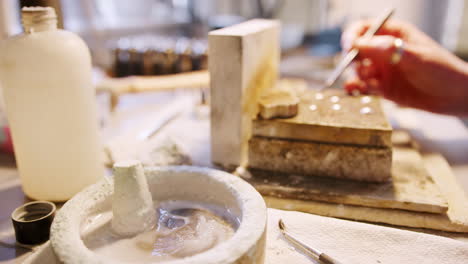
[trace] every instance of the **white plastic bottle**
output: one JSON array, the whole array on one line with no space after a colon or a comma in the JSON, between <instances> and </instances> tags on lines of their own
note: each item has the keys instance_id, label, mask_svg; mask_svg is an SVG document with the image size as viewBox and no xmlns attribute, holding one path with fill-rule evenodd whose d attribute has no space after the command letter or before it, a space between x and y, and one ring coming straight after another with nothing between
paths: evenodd
<instances>
[{"instance_id":1,"label":"white plastic bottle","mask_svg":"<svg viewBox=\"0 0 468 264\"><path fill-rule=\"evenodd\" d=\"M25 33L13 37L0 43L0 85L3 89L7 115L12 134L16 159L24 192L29 198L53 201L65 201L84 188L100 179L104 174L99 137L94 90L92 84L92 73L90 53L85 43L75 34L57 28L57 20L54 8L32 7L22 9L22 21Z\"/></svg>"}]
</instances>

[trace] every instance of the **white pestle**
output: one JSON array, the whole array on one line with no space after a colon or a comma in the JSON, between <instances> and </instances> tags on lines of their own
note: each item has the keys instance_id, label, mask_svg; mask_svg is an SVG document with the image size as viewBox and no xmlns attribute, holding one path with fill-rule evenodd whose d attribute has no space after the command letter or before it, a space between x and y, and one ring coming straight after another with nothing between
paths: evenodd
<instances>
[{"instance_id":1,"label":"white pestle","mask_svg":"<svg viewBox=\"0 0 468 264\"><path fill-rule=\"evenodd\" d=\"M114 176L114 191L112 205L113 216L111 225L114 232L119 235L124 236L132 236L148 230L155 226L157 214L154 207L152 198L144 172L141 163L135 159L127 161L115 163L113 168Z\"/></svg>"}]
</instances>

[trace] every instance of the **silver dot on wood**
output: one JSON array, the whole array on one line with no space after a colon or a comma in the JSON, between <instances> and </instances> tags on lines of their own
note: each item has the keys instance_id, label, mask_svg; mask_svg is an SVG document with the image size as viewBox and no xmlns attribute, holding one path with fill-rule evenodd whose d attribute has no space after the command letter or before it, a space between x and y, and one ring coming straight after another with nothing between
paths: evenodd
<instances>
[{"instance_id":1,"label":"silver dot on wood","mask_svg":"<svg viewBox=\"0 0 468 264\"><path fill-rule=\"evenodd\" d=\"M321 93L316 93L315 95L315 99L318 100L322 100L324 97L325 96Z\"/></svg>"},{"instance_id":2,"label":"silver dot on wood","mask_svg":"<svg viewBox=\"0 0 468 264\"><path fill-rule=\"evenodd\" d=\"M364 107L360 109L360 113L365 115L370 114L373 112L371 108L369 107Z\"/></svg>"},{"instance_id":3,"label":"silver dot on wood","mask_svg":"<svg viewBox=\"0 0 468 264\"><path fill-rule=\"evenodd\" d=\"M318 110L317 109L317 105L312 104L312 105L309 106L309 110L314 111Z\"/></svg>"},{"instance_id":4,"label":"silver dot on wood","mask_svg":"<svg viewBox=\"0 0 468 264\"><path fill-rule=\"evenodd\" d=\"M333 110L338 111L341 109L341 105L339 104L333 104L332 107Z\"/></svg>"},{"instance_id":5,"label":"silver dot on wood","mask_svg":"<svg viewBox=\"0 0 468 264\"><path fill-rule=\"evenodd\" d=\"M336 96L332 96L330 99L330 100L332 103L336 103L340 101L340 97Z\"/></svg>"},{"instance_id":6,"label":"silver dot on wood","mask_svg":"<svg viewBox=\"0 0 468 264\"><path fill-rule=\"evenodd\" d=\"M361 98L361 103L363 104L367 104L371 102L372 101L371 97L367 96L365 96Z\"/></svg>"}]
</instances>

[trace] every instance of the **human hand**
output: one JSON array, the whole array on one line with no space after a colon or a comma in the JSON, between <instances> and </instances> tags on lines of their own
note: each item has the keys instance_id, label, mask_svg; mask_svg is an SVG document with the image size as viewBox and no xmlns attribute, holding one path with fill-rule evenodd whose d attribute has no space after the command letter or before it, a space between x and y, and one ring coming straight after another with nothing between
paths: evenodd
<instances>
[{"instance_id":1,"label":"human hand","mask_svg":"<svg viewBox=\"0 0 468 264\"><path fill-rule=\"evenodd\" d=\"M369 93L381 95L402 105L418 108L434 112L459 115L468 115L468 67L466 63L442 47L422 32L412 25L401 21L390 20L385 23L375 36L367 39L361 37L374 21L368 20L363 20L354 23L345 30L342 36L342 46L345 51L355 48L359 49L359 56L354 62L357 74L356 79L348 80L345 84L345 89L349 92L357 90L363 93ZM402 39L404 44L401 60L395 64L391 64L391 59L396 49L394 43L397 38Z\"/></svg>"}]
</instances>

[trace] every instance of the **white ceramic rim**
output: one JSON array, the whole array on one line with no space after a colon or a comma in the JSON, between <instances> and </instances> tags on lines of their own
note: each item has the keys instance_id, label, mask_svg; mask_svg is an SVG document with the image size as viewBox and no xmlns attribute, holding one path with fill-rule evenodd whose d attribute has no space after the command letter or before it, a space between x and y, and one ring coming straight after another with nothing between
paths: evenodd
<instances>
[{"instance_id":1,"label":"white ceramic rim","mask_svg":"<svg viewBox=\"0 0 468 264\"><path fill-rule=\"evenodd\" d=\"M261 248L256 249L256 243L261 240L266 231L267 212L265 203L261 195L249 184L240 178L229 173L213 169L189 166L168 166L164 167L157 167L145 168L145 171L158 172L178 172L195 173L205 175L216 181L227 184L232 187L238 201L243 201L241 204L242 220L233 237L206 252L190 257L178 260L158 263L173 264L210 264L233 263L245 255L255 254L255 250L265 250ZM113 194L113 179L109 180L104 179L80 192L65 204L57 213L51 228L51 244L57 257L66 264L83 263L117 263L113 260L106 260L104 256L95 253L86 247L81 238L80 233L81 220L88 215L90 211L94 210L95 205L103 202ZM66 236L60 231L68 230ZM147 182L151 182L150 175Z\"/></svg>"}]
</instances>

